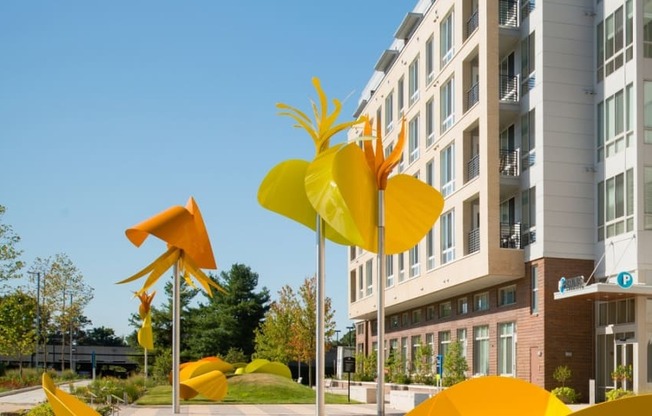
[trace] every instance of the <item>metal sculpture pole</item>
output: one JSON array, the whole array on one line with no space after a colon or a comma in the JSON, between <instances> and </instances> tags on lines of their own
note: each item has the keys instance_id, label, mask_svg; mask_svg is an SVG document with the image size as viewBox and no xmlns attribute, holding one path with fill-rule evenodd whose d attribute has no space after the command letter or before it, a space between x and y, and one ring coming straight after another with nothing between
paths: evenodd
<instances>
[{"instance_id":1,"label":"metal sculpture pole","mask_svg":"<svg viewBox=\"0 0 652 416\"><path fill-rule=\"evenodd\" d=\"M174 265L173 299L172 311L173 315L172 340L172 401L174 414L180 414L180 326L180 282L179 259Z\"/></svg>"},{"instance_id":2,"label":"metal sculpture pole","mask_svg":"<svg viewBox=\"0 0 652 416\"><path fill-rule=\"evenodd\" d=\"M386 264L385 259L385 231L384 190L378 190L378 251L377 302L377 343L378 347L377 358L377 412L378 416L384 416L385 412L384 373L384 344L385 318L384 301Z\"/></svg>"},{"instance_id":3,"label":"metal sculpture pole","mask_svg":"<svg viewBox=\"0 0 652 416\"><path fill-rule=\"evenodd\" d=\"M325 318L325 302L324 298L325 290L325 244L324 231L325 223L321 216L317 215L316 224L317 254L317 267L316 296L317 300L316 309L316 404L316 416L326 415L325 409L324 374L325 370L324 365L325 356L324 352L325 340L324 320Z\"/></svg>"}]
</instances>

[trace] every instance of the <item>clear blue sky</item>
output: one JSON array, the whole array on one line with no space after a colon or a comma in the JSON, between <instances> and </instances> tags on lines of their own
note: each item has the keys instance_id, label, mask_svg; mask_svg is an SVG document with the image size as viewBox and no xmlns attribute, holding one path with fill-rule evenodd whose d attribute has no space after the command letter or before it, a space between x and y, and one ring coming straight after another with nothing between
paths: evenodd
<instances>
[{"instance_id":1,"label":"clear blue sky","mask_svg":"<svg viewBox=\"0 0 652 416\"><path fill-rule=\"evenodd\" d=\"M108 326L122 336L132 331L126 320L139 307L131 292L141 284L115 285L152 261L165 250L164 243L150 237L140 249L130 244L123 230L172 205L184 205L189 196L194 196L203 214L220 272L239 262L259 273L259 288L266 286L274 298L285 283L297 289L305 278L316 273L315 233L259 206L255 197L261 180L273 165L290 158L311 159L315 149L306 132L293 128L291 119L277 116L275 102L284 102L305 110L316 97L310 77L318 76L329 98L346 99L341 121L350 119L378 58L391 42L395 30L417 1L337 0L327 1L77 1L0 1L0 203L8 209L3 219L22 239L23 260L30 264L34 259L66 252L96 292L85 312L95 326ZM338 329L348 326L346 248L328 242L326 250L326 295L333 299ZM162 293L163 281L155 287ZM334 142L346 140L342 134Z\"/></svg>"}]
</instances>

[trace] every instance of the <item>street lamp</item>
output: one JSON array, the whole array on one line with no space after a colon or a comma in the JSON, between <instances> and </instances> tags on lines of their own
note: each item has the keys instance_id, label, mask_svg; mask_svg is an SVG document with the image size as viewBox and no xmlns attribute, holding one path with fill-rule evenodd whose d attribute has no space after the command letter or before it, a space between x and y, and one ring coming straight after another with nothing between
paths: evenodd
<instances>
[{"instance_id":1,"label":"street lamp","mask_svg":"<svg viewBox=\"0 0 652 416\"><path fill-rule=\"evenodd\" d=\"M339 345L339 334L341 331L342 330L337 329L334 331L336 335L336 345L340 346Z\"/></svg>"},{"instance_id":2,"label":"street lamp","mask_svg":"<svg viewBox=\"0 0 652 416\"><path fill-rule=\"evenodd\" d=\"M35 368L39 369L38 368L38 356L40 340L41 330L41 324L40 319L41 315L40 310L40 287L41 273L37 271L36 272L28 271L29 274L36 275L37 279L36 309L36 337L35 360ZM45 275L44 278L45 281Z\"/></svg>"},{"instance_id":3,"label":"street lamp","mask_svg":"<svg viewBox=\"0 0 652 416\"><path fill-rule=\"evenodd\" d=\"M349 326L345 327L349 330L349 347L351 347L353 337L354 333L355 326L351 325L353 326Z\"/></svg>"}]
</instances>

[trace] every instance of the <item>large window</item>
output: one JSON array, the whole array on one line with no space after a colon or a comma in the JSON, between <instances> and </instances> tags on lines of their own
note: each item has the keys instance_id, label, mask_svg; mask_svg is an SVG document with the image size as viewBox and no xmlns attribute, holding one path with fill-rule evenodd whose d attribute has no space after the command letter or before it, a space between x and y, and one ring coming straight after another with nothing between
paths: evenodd
<instances>
[{"instance_id":1,"label":"large window","mask_svg":"<svg viewBox=\"0 0 652 416\"><path fill-rule=\"evenodd\" d=\"M430 99L426 104L426 147L430 146L434 143L435 135L435 128L434 99Z\"/></svg>"},{"instance_id":2,"label":"large window","mask_svg":"<svg viewBox=\"0 0 652 416\"><path fill-rule=\"evenodd\" d=\"M431 160L426 163L425 171L425 180L427 185L433 186L434 182L434 162L435 161Z\"/></svg>"},{"instance_id":3,"label":"large window","mask_svg":"<svg viewBox=\"0 0 652 416\"><path fill-rule=\"evenodd\" d=\"M457 340L460 344L462 357L466 358L467 354L467 332L466 328L460 328L458 329L457 330Z\"/></svg>"},{"instance_id":4,"label":"large window","mask_svg":"<svg viewBox=\"0 0 652 416\"><path fill-rule=\"evenodd\" d=\"M498 357L498 373L502 376L514 376L516 364L515 359L515 323L509 323L499 324Z\"/></svg>"},{"instance_id":5,"label":"large window","mask_svg":"<svg viewBox=\"0 0 652 416\"><path fill-rule=\"evenodd\" d=\"M652 144L652 81L644 81L644 122L645 132L644 139L646 144Z\"/></svg>"},{"instance_id":6,"label":"large window","mask_svg":"<svg viewBox=\"0 0 652 416\"><path fill-rule=\"evenodd\" d=\"M413 105L419 98L419 57L417 56L412 62L409 67L409 106Z\"/></svg>"},{"instance_id":7,"label":"large window","mask_svg":"<svg viewBox=\"0 0 652 416\"><path fill-rule=\"evenodd\" d=\"M455 189L455 165L454 161L455 159L454 144L451 144L441 151L440 158L441 174L440 172L441 186L441 194L445 197L451 194Z\"/></svg>"},{"instance_id":8,"label":"large window","mask_svg":"<svg viewBox=\"0 0 652 416\"><path fill-rule=\"evenodd\" d=\"M399 283L404 281L405 279L405 270L404 253L399 253L398 255L397 253L398 261L398 281Z\"/></svg>"},{"instance_id":9,"label":"large window","mask_svg":"<svg viewBox=\"0 0 652 416\"><path fill-rule=\"evenodd\" d=\"M498 292L499 296L499 306L504 306L511 305L516 303L516 285L511 285L506 287L500 288Z\"/></svg>"},{"instance_id":10,"label":"large window","mask_svg":"<svg viewBox=\"0 0 652 416\"><path fill-rule=\"evenodd\" d=\"M393 119L394 111L393 107L394 103L393 91L391 91L385 99L385 135L392 131L393 127Z\"/></svg>"},{"instance_id":11,"label":"large window","mask_svg":"<svg viewBox=\"0 0 652 416\"><path fill-rule=\"evenodd\" d=\"M598 240L600 241L626 232L633 231L634 197L634 186L633 169L629 169L625 173L621 173L598 183L598 187L597 191L598 195Z\"/></svg>"},{"instance_id":12,"label":"large window","mask_svg":"<svg viewBox=\"0 0 652 416\"><path fill-rule=\"evenodd\" d=\"M604 77L608 76L618 69L623 66L624 61L630 61L633 57L633 5L632 0L627 0L625 6L618 7L612 14L608 15L604 21L598 23L596 34L597 80L601 81ZM646 31L644 26L644 55L647 51L645 37Z\"/></svg>"},{"instance_id":13,"label":"large window","mask_svg":"<svg viewBox=\"0 0 652 416\"><path fill-rule=\"evenodd\" d=\"M435 73L434 64L434 54L433 35L426 41L425 50L425 61L427 81L426 82L428 85L434 78Z\"/></svg>"},{"instance_id":14,"label":"large window","mask_svg":"<svg viewBox=\"0 0 652 416\"><path fill-rule=\"evenodd\" d=\"M439 304L439 318L441 319L450 317L452 314L452 305L450 301L446 301L448 302L443 302Z\"/></svg>"},{"instance_id":15,"label":"large window","mask_svg":"<svg viewBox=\"0 0 652 416\"><path fill-rule=\"evenodd\" d=\"M645 167L644 171L644 225L645 229L652 229L652 167Z\"/></svg>"},{"instance_id":16,"label":"large window","mask_svg":"<svg viewBox=\"0 0 652 416\"><path fill-rule=\"evenodd\" d=\"M535 45L535 33L533 32L521 41L521 96L526 94L535 86L535 58L536 54Z\"/></svg>"},{"instance_id":17,"label":"large window","mask_svg":"<svg viewBox=\"0 0 652 416\"><path fill-rule=\"evenodd\" d=\"M536 144L536 118L535 109L533 109L521 116L521 168L523 171L527 170L530 166L534 165L536 158L535 148Z\"/></svg>"},{"instance_id":18,"label":"large window","mask_svg":"<svg viewBox=\"0 0 652 416\"><path fill-rule=\"evenodd\" d=\"M530 275L531 285L531 313L534 314L538 313L539 304L538 289L539 278L538 277L538 267L534 264L530 269L531 277Z\"/></svg>"},{"instance_id":19,"label":"large window","mask_svg":"<svg viewBox=\"0 0 652 416\"><path fill-rule=\"evenodd\" d=\"M361 264L358 268L357 276L358 280L358 299L362 299L364 297L365 293L365 287L363 271L363 267Z\"/></svg>"},{"instance_id":20,"label":"large window","mask_svg":"<svg viewBox=\"0 0 652 416\"><path fill-rule=\"evenodd\" d=\"M644 25L643 34L643 38L644 58L652 58L652 0L645 0L644 9L643 25Z\"/></svg>"},{"instance_id":21,"label":"large window","mask_svg":"<svg viewBox=\"0 0 652 416\"><path fill-rule=\"evenodd\" d=\"M473 357L473 371L474 375L487 375L489 372L489 328L487 324L482 326L478 326L473 329L474 334Z\"/></svg>"},{"instance_id":22,"label":"large window","mask_svg":"<svg viewBox=\"0 0 652 416\"><path fill-rule=\"evenodd\" d=\"M634 114L634 97L633 84L629 84L626 88L618 91L609 97L603 102L598 103L597 108L597 126L598 160L602 160L606 147L606 158L620 152L633 144Z\"/></svg>"},{"instance_id":23,"label":"large window","mask_svg":"<svg viewBox=\"0 0 652 416\"><path fill-rule=\"evenodd\" d=\"M371 259L366 262L366 295L368 296L372 295L373 291L373 259Z\"/></svg>"},{"instance_id":24,"label":"large window","mask_svg":"<svg viewBox=\"0 0 652 416\"><path fill-rule=\"evenodd\" d=\"M454 78L450 78L441 88L440 93L440 103L441 125L441 132L443 133L449 129L454 123Z\"/></svg>"},{"instance_id":25,"label":"large window","mask_svg":"<svg viewBox=\"0 0 652 416\"><path fill-rule=\"evenodd\" d=\"M448 351L451 341L451 335L450 331L442 331L438 333L439 343L439 347L438 354L442 355L444 358Z\"/></svg>"},{"instance_id":26,"label":"large window","mask_svg":"<svg viewBox=\"0 0 652 416\"><path fill-rule=\"evenodd\" d=\"M445 264L455 259L454 222L454 209L442 214L440 219L441 233L441 263Z\"/></svg>"},{"instance_id":27,"label":"large window","mask_svg":"<svg viewBox=\"0 0 652 416\"><path fill-rule=\"evenodd\" d=\"M386 287L392 287L394 284L394 256L392 255L387 255L386 258Z\"/></svg>"},{"instance_id":28,"label":"large window","mask_svg":"<svg viewBox=\"0 0 652 416\"><path fill-rule=\"evenodd\" d=\"M409 274L410 278L417 277L420 273L419 250L419 244L417 244L409 250L409 255L410 269Z\"/></svg>"},{"instance_id":29,"label":"large window","mask_svg":"<svg viewBox=\"0 0 652 416\"><path fill-rule=\"evenodd\" d=\"M454 54L454 32L453 27L454 17L454 13L451 11L442 21L440 25L440 42L441 64L442 67L446 65L452 58Z\"/></svg>"},{"instance_id":30,"label":"large window","mask_svg":"<svg viewBox=\"0 0 652 416\"><path fill-rule=\"evenodd\" d=\"M523 246L536 242L536 187L529 188L531 189L523 191L521 196L522 216L522 231L521 242Z\"/></svg>"},{"instance_id":31,"label":"large window","mask_svg":"<svg viewBox=\"0 0 652 416\"><path fill-rule=\"evenodd\" d=\"M432 228L428 232L426 236L426 248L427 266L427 270L432 270L435 266L435 257L434 236L434 232Z\"/></svg>"},{"instance_id":32,"label":"large window","mask_svg":"<svg viewBox=\"0 0 652 416\"><path fill-rule=\"evenodd\" d=\"M462 297L464 298L459 298L457 304L457 314L459 315L463 315L468 313L468 302L467 297Z\"/></svg>"},{"instance_id":33,"label":"large window","mask_svg":"<svg viewBox=\"0 0 652 416\"><path fill-rule=\"evenodd\" d=\"M487 292L482 292L484 293L475 294L473 298L473 303L474 311L484 311L489 309L489 293Z\"/></svg>"},{"instance_id":34,"label":"large window","mask_svg":"<svg viewBox=\"0 0 652 416\"><path fill-rule=\"evenodd\" d=\"M418 114L410 120L408 132L409 142L409 163L411 164L419 158L419 116Z\"/></svg>"},{"instance_id":35,"label":"large window","mask_svg":"<svg viewBox=\"0 0 652 416\"><path fill-rule=\"evenodd\" d=\"M399 116L403 116L405 104L404 77L401 77L398 82L397 91L397 97L398 103Z\"/></svg>"}]
</instances>

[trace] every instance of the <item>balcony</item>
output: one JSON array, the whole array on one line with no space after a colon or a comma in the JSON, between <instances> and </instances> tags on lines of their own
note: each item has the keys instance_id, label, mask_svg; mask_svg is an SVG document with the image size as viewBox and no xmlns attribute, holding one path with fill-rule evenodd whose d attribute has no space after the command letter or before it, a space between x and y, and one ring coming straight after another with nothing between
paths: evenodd
<instances>
[{"instance_id":1,"label":"balcony","mask_svg":"<svg viewBox=\"0 0 652 416\"><path fill-rule=\"evenodd\" d=\"M468 233L468 254L471 254L479 251L480 249L480 230L479 228L475 228Z\"/></svg>"},{"instance_id":2,"label":"balcony","mask_svg":"<svg viewBox=\"0 0 652 416\"><path fill-rule=\"evenodd\" d=\"M479 100L479 83L477 82L471 86L465 93L465 99L466 103L465 107L465 111L467 111L476 104Z\"/></svg>"},{"instance_id":3,"label":"balcony","mask_svg":"<svg viewBox=\"0 0 652 416\"><path fill-rule=\"evenodd\" d=\"M522 249L521 240L521 223L510 223L512 222L504 223L500 222L500 248L518 249Z\"/></svg>"},{"instance_id":4,"label":"balcony","mask_svg":"<svg viewBox=\"0 0 652 416\"><path fill-rule=\"evenodd\" d=\"M480 158L479 154L475 154L467 163L467 181L471 180L479 175L480 169L479 158Z\"/></svg>"},{"instance_id":5,"label":"balcony","mask_svg":"<svg viewBox=\"0 0 652 416\"><path fill-rule=\"evenodd\" d=\"M502 27L508 27L515 28L519 26L518 15L518 0L499 0L499 25Z\"/></svg>"},{"instance_id":6,"label":"balcony","mask_svg":"<svg viewBox=\"0 0 652 416\"><path fill-rule=\"evenodd\" d=\"M520 176L519 161L519 150L500 150L500 164L499 168L502 176L515 177Z\"/></svg>"},{"instance_id":7,"label":"balcony","mask_svg":"<svg viewBox=\"0 0 652 416\"><path fill-rule=\"evenodd\" d=\"M521 237L522 246L524 247L535 242L536 242L536 228L535 226L531 226L531 227L525 224L524 223L522 227L523 231Z\"/></svg>"},{"instance_id":8,"label":"balcony","mask_svg":"<svg viewBox=\"0 0 652 416\"><path fill-rule=\"evenodd\" d=\"M467 20L466 25L466 38L470 37L476 30L478 28L479 24L479 19L478 10L476 9Z\"/></svg>"},{"instance_id":9,"label":"balcony","mask_svg":"<svg viewBox=\"0 0 652 416\"><path fill-rule=\"evenodd\" d=\"M499 98L501 102L517 103L519 99L518 89L519 85L519 77L516 75L500 75L499 80Z\"/></svg>"}]
</instances>

